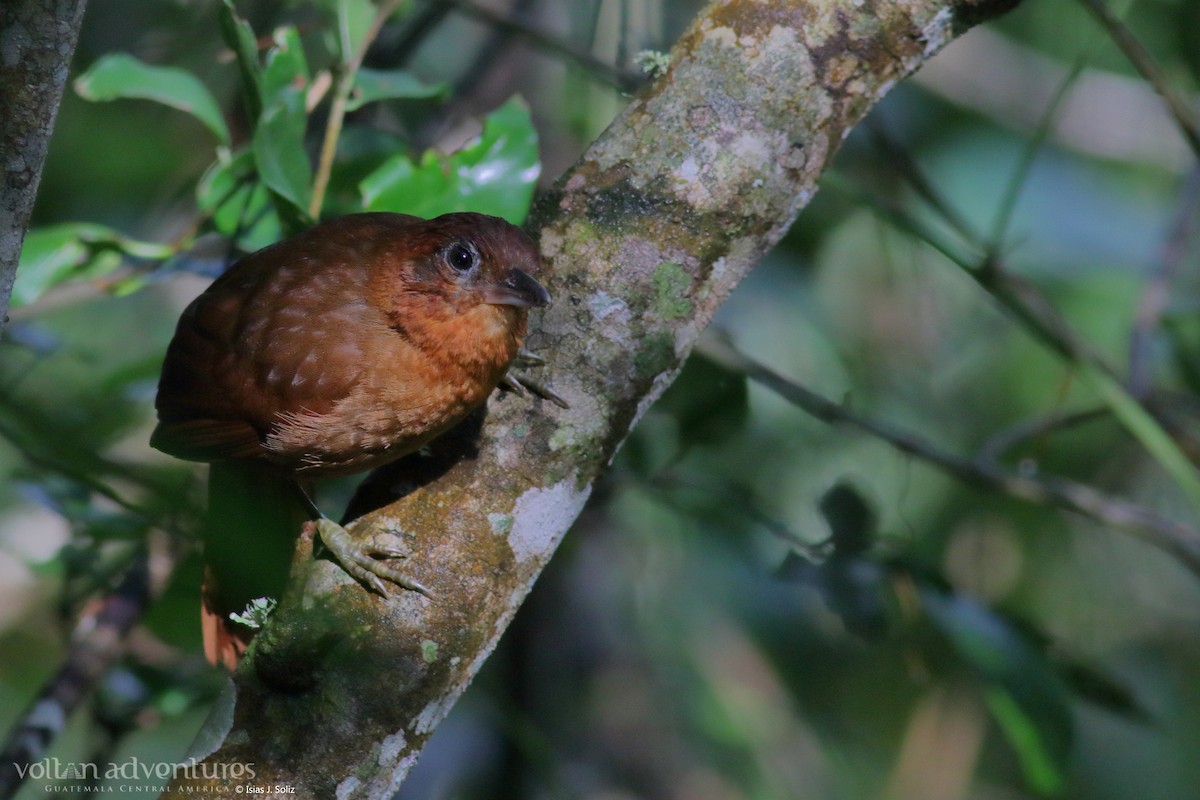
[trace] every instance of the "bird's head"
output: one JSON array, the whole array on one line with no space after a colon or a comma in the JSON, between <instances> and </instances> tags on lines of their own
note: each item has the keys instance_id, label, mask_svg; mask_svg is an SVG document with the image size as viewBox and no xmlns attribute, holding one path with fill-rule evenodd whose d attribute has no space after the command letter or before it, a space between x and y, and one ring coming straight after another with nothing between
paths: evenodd
<instances>
[{"instance_id":1,"label":"bird's head","mask_svg":"<svg viewBox=\"0 0 1200 800\"><path fill-rule=\"evenodd\" d=\"M424 347L441 347L455 350L488 349L503 340L504 347L515 352L525 334L527 309L548 305L551 295L532 275L540 270L541 258L537 247L522 231L501 218L475 213L451 213L429 220L408 219L411 227L400 240L403 248L385 271L377 275L376 296L385 306L392 327Z\"/></svg>"}]
</instances>

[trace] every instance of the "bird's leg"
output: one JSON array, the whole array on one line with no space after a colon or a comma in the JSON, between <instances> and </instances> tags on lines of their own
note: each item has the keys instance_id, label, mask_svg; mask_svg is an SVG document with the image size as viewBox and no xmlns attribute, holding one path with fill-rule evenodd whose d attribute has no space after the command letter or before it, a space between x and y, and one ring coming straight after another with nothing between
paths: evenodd
<instances>
[{"instance_id":1,"label":"bird's leg","mask_svg":"<svg viewBox=\"0 0 1200 800\"><path fill-rule=\"evenodd\" d=\"M519 396L525 397L530 392L559 406L564 409L569 408L569 404L549 387L545 384L520 372L519 370L542 366L546 363L544 359L528 350L521 348L510 365L508 371L499 383Z\"/></svg>"},{"instance_id":2,"label":"bird's leg","mask_svg":"<svg viewBox=\"0 0 1200 800\"><path fill-rule=\"evenodd\" d=\"M409 554L399 537L389 534L376 534L364 543L356 540L347 529L330 519L317 507L309 492L300 482L295 484L315 519L315 527L322 542L345 571L368 587L385 597L391 597L383 580L394 582L402 587L432 598L432 593L422 584L389 565L385 559L406 558Z\"/></svg>"}]
</instances>

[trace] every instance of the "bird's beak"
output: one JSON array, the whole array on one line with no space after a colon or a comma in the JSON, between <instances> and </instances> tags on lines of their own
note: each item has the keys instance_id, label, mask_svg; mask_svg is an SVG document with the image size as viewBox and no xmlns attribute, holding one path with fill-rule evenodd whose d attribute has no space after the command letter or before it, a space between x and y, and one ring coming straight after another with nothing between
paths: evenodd
<instances>
[{"instance_id":1,"label":"bird's beak","mask_svg":"<svg viewBox=\"0 0 1200 800\"><path fill-rule=\"evenodd\" d=\"M550 302L550 295L542 285L528 274L513 267L500 281L486 285L483 289L484 302L493 305L505 305L525 308L547 306Z\"/></svg>"}]
</instances>

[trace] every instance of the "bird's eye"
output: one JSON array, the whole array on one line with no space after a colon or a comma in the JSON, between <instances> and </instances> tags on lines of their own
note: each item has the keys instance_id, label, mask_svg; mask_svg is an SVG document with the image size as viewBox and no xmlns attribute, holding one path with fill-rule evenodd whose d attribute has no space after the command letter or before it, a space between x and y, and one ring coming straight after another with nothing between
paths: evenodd
<instances>
[{"instance_id":1,"label":"bird's eye","mask_svg":"<svg viewBox=\"0 0 1200 800\"><path fill-rule=\"evenodd\" d=\"M472 250L465 246L460 244L455 244L447 251L447 261L454 269L465 272L475 266L477 259L476 255Z\"/></svg>"}]
</instances>

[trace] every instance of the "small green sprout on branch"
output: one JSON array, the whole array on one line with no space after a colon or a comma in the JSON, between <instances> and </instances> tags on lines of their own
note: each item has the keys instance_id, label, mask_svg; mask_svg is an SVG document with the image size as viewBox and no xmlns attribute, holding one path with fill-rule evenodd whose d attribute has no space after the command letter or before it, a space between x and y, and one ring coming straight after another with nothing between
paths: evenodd
<instances>
[{"instance_id":1,"label":"small green sprout on branch","mask_svg":"<svg viewBox=\"0 0 1200 800\"><path fill-rule=\"evenodd\" d=\"M234 612L229 614L231 620L256 630L265 626L267 620L276 607L278 602L273 598L261 597L251 601L241 613Z\"/></svg>"}]
</instances>

